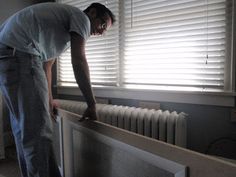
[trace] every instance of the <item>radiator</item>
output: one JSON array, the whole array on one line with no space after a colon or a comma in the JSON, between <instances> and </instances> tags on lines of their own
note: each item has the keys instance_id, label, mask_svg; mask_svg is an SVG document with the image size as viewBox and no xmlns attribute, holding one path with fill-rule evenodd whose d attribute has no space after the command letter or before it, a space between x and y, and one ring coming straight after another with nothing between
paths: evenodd
<instances>
[{"instance_id":1,"label":"radiator","mask_svg":"<svg viewBox=\"0 0 236 177\"><path fill-rule=\"evenodd\" d=\"M187 125L186 114L182 112L178 113L175 111L172 112L159 110L138 108L133 107L123 106L104 104L97 104L98 121L105 123L142 135L172 144L182 147L186 147ZM56 100L59 102L60 108L77 114L82 115L86 108L87 107L85 102L72 101L66 100Z\"/></svg>"}]
</instances>

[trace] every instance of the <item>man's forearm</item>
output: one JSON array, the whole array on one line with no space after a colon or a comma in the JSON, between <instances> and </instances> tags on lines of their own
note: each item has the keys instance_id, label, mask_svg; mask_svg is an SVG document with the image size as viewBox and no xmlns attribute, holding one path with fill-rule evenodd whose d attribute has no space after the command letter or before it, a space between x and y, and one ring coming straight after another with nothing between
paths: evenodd
<instances>
[{"instance_id":1,"label":"man's forearm","mask_svg":"<svg viewBox=\"0 0 236 177\"><path fill-rule=\"evenodd\" d=\"M88 65L86 61L87 60L83 60L79 62L78 63L73 65L73 67L75 78L79 86L82 93L83 94L88 105L88 107L94 107L96 103L93 93L90 81L90 77Z\"/></svg>"},{"instance_id":2,"label":"man's forearm","mask_svg":"<svg viewBox=\"0 0 236 177\"><path fill-rule=\"evenodd\" d=\"M71 59L74 72L75 78L88 105L88 107L93 108L95 108L96 101L95 100L91 86L90 80L90 76L89 69L85 54L85 41L83 37L74 32L71 32Z\"/></svg>"}]
</instances>

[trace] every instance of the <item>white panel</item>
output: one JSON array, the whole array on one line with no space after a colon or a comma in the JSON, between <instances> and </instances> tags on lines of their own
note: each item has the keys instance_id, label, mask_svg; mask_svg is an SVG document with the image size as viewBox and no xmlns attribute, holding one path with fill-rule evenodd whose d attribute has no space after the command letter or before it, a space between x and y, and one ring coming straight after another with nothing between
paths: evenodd
<instances>
[{"instance_id":1,"label":"white panel","mask_svg":"<svg viewBox=\"0 0 236 177\"><path fill-rule=\"evenodd\" d=\"M115 139L96 132L95 130L86 128L74 122L69 122L68 125L70 125L69 129L69 133L64 136L64 138L71 140L71 144L65 144L70 147L71 151L67 151L65 152L69 157L70 162L66 161L66 163L71 164L69 169L67 164L65 171L71 170L68 176L69 177L79 176L84 177L98 176L109 177L137 176L144 177L142 176L155 177L157 176L162 177L185 177L186 173L185 166L163 158L148 152L142 150L125 143L120 142ZM104 124L103 126L108 126Z\"/></svg>"},{"instance_id":2,"label":"white panel","mask_svg":"<svg viewBox=\"0 0 236 177\"><path fill-rule=\"evenodd\" d=\"M89 176L116 177L125 177L129 176L142 177L148 176L149 177L164 177L171 176L176 177L189 176L189 172L191 172L191 177L233 177L236 173L236 166L235 164L189 150L170 145L159 141L142 136L96 121L95 122L91 121L82 123L77 120L81 117L78 115L59 109L59 116L63 118L63 138L62 138L64 147L65 177L71 177L80 176L85 177ZM92 175L78 175L78 173L84 173L84 172ZM163 169L165 174L159 174ZM90 174L95 172L95 174Z\"/></svg>"}]
</instances>

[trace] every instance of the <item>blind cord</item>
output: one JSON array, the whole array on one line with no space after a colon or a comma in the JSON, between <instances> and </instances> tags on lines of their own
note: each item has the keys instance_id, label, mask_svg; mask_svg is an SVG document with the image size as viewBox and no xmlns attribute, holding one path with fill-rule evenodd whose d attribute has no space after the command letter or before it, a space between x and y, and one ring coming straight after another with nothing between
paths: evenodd
<instances>
[{"instance_id":1,"label":"blind cord","mask_svg":"<svg viewBox=\"0 0 236 177\"><path fill-rule=\"evenodd\" d=\"M208 29L209 25L209 16L208 18L209 14L209 9L208 2L209 4L208 0L206 0L206 30L207 28L206 34L207 32L206 37L207 38L206 41L207 39L206 44L206 53L207 51L206 58L206 63L205 63L207 66L208 62L209 55L208 50L209 50L208 46L209 34L207 33L209 33Z\"/></svg>"},{"instance_id":2,"label":"blind cord","mask_svg":"<svg viewBox=\"0 0 236 177\"><path fill-rule=\"evenodd\" d=\"M133 27L133 0L131 0L131 30Z\"/></svg>"}]
</instances>

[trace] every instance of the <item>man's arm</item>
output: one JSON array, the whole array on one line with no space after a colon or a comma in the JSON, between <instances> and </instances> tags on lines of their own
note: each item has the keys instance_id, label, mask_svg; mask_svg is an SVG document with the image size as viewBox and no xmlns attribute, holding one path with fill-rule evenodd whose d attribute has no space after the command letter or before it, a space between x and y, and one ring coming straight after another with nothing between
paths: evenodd
<instances>
[{"instance_id":1,"label":"man's arm","mask_svg":"<svg viewBox=\"0 0 236 177\"><path fill-rule=\"evenodd\" d=\"M89 69L85 54L85 41L81 36L74 32L72 32L71 35L71 56L73 69L76 81L80 88L80 89L84 96L87 103L88 107L83 116L85 119L85 117L89 117L91 119L97 119L96 112L96 103L92 89L90 80L90 76Z\"/></svg>"},{"instance_id":2,"label":"man's arm","mask_svg":"<svg viewBox=\"0 0 236 177\"><path fill-rule=\"evenodd\" d=\"M49 102L49 110L52 118L55 118L53 111L54 107L57 107L56 103L54 103L52 93L51 87L52 79L52 74L51 70L53 65L55 61L55 59L51 59L53 60L50 60L46 62L44 62L44 70L46 75L48 86Z\"/></svg>"}]
</instances>

